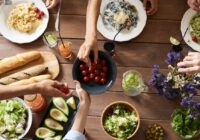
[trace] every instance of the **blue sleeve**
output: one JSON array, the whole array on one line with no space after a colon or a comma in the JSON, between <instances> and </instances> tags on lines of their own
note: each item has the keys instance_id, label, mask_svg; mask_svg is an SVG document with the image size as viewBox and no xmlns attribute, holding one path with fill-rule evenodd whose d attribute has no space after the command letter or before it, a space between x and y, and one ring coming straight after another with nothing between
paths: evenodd
<instances>
[{"instance_id":1,"label":"blue sleeve","mask_svg":"<svg viewBox=\"0 0 200 140\"><path fill-rule=\"evenodd\" d=\"M65 136L63 139L64 140L85 140L85 136L81 133L75 130L70 130Z\"/></svg>"}]
</instances>

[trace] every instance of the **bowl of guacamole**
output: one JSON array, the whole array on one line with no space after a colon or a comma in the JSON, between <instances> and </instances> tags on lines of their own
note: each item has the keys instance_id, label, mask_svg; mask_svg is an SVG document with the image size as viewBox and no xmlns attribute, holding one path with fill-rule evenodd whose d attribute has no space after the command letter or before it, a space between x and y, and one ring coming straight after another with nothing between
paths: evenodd
<instances>
[{"instance_id":1,"label":"bowl of guacamole","mask_svg":"<svg viewBox=\"0 0 200 140\"><path fill-rule=\"evenodd\" d=\"M139 114L135 107L127 102L119 101L112 103L105 108L102 114L101 119L102 126L105 133L114 139L123 140L129 139L133 137L137 132L139 128L140 124L140 119Z\"/></svg>"}]
</instances>

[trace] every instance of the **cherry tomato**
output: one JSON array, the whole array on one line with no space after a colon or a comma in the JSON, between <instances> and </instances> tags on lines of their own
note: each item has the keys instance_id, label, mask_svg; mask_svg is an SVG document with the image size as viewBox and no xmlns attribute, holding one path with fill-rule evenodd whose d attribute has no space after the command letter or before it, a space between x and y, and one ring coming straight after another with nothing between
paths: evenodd
<instances>
[{"instance_id":1,"label":"cherry tomato","mask_svg":"<svg viewBox=\"0 0 200 140\"><path fill-rule=\"evenodd\" d=\"M100 75L100 71L99 70L95 70L94 73L96 75Z\"/></svg>"},{"instance_id":2,"label":"cherry tomato","mask_svg":"<svg viewBox=\"0 0 200 140\"><path fill-rule=\"evenodd\" d=\"M102 67L100 64L97 64L96 67L96 69L100 70Z\"/></svg>"},{"instance_id":3,"label":"cherry tomato","mask_svg":"<svg viewBox=\"0 0 200 140\"><path fill-rule=\"evenodd\" d=\"M192 36L192 40L195 42L199 41L198 40L196 36Z\"/></svg>"},{"instance_id":4,"label":"cherry tomato","mask_svg":"<svg viewBox=\"0 0 200 140\"><path fill-rule=\"evenodd\" d=\"M88 69L89 73L94 73L94 71L93 67L89 67L89 71Z\"/></svg>"},{"instance_id":5,"label":"cherry tomato","mask_svg":"<svg viewBox=\"0 0 200 140\"><path fill-rule=\"evenodd\" d=\"M39 13L40 11L37 7L34 9L35 13Z\"/></svg>"},{"instance_id":6,"label":"cherry tomato","mask_svg":"<svg viewBox=\"0 0 200 140\"><path fill-rule=\"evenodd\" d=\"M106 77L106 73L105 72L101 72L100 75L103 79L104 78Z\"/></svg>"},{"instance_id":7,"label":"cherry tomato","mask_svg":"<svg viewBox=\"0 0 200 140\"><path fill-rule=\"evenodd\" d=\"M90 79L94 79L95 77L95 76L92 72L90 75Z\"/></svg>"},{"instance_id":8,"label":"cherry tomato","mask_svg":"<svg viewBox=\"0 0 200 140\"><path fill-rule=\"evenodd\" d=\"M97 59L97 64L100 64L101 60L99 59Z\"/></svg>"},{"instance_id":9,"label":"cherry tomato","mask_svg":"<svg viewBox=\"0 0 200 140\"><path fill-rule=\"evenodd\" d=\"M37 18L40 20L42 17L40 14L36 16L38 17Z\"/></svg>"},{"instance_id":10,"label":"cherry tomato","mask_svg":"<svg viewBox=\"0 0 200 140\"><path fill-rule=\"evenodd\" d=\"M45 15L43 11L41 11L40 14L42 17Z\"/></svg>"},{"instance_id":11,"label":"cherry tomato","mask_svg":"<svg viewBox=\"0 0 200 140\"><path fill-rule=\"evenodd\" d=\"M85 70L85 65L81 64L80 67L81 70Z\"/></svg>"},{"instance_id":12,"label":"cherry tomato","mask_svg":"<svg viewBox=\"0 0 200 140\"><path fill-rule=\"evenodd\" d=\"M100 83L100 77L98 76L95 77L95 82L98 83Z\"/></svg>"},{"instance_id":13,"label":"cherry tomato","mask_svg":"<svg viewBox=\"0 0 200 140\"><path fill-rule=\"evenodd\" d=\"M88 82L89 81L89 77L88 76L84 76L83 80L84 82Z\"/></svg>"},{"instance_id":14,"label":"cherry tomato","mask_svg":"<svg viewBox=\"0 0 200 140\"><path fill-rule=\"evenodd\" d=\"M105 60L101 60L101 64L102 66L106 66L107 62Z\"/></svg>"},{"instance_id":15,"label":"cherry tomato","mask_svg":"<svg viewBox=\"0 0 200 140\"><path fill-rule=\"evenodd\" d=\"M107 82L106 78L101 78L100 82L103 84L105 84Z\"/></svg>"},{"instance_id":16,"label":"cherry tomato","mask_svg":"<svg viewBox=\"0 0 200 140\"><path fill-rule=\"evenodd\" d=\"M108 72L108 67L105 66L102 68L103 72Z\"/></svg>"},{"instance_id":17,"label":"cherry tomato","mask_svg":"<svg viewBox=\"0 0 200 140\"><path fill-rule=\"evenodd\" d=\"M85 70L83 70L82 73L83 76L85 76L89 73Z\"/></svg>"}]
</instances>

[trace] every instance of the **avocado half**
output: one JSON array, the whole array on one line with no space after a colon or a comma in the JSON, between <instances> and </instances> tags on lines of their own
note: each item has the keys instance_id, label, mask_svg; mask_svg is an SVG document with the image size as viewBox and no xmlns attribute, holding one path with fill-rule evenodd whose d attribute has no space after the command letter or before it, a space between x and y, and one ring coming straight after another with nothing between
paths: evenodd
<instances>
[{"instance_id":1,"label":"avocado half","mask_svg":"<svg viewBox=\"0 0 200 140\"><path fill-rule=\"evenodd\" d=\"M74 97L71 97L66 101L67 105L68 105L74 110L76 110L76 103Z\"/></svg>"},{"instance_id":2,"label":"avocado half","mask_svg":"<svg viewBox=\"0 0 200 140\"><path fill-rule=\"evenodd\" d=\"M60 97L54 97L53 100L53 104L61 111L68 116L69 114L69 109L67 105L68 104L66 104L64 99Z\"/></svg>"},{"instance_id":3,"label":"avocado half","mask_svg":"<svg viewBox=\"0 0 200 140\"><path fill-rule=\"evenodd\" d=\"M58 136L46 138L43 140L62 140L62 136L60 135L58 135Z\"/></svg>"},{"instance_id":4,"label":"avocado half","mask_svg":"<svg viewBox=\"0 0 200 140\"><path fill-rule=\"evenodd\" d=\"M62 125L56 121L50 118L46 118L48 119L45 119L45 125L49 128L54 130L61 131L64 129Z\"/></svg>"},{"instance_id":5,"label":"avocado half","mask_svg":"<svg viewBox=\"0 0 200 140\"><path fill-rule=\"evenodd\" d=\"M61 111L55 108L54 108L50 110L50 116L55 120L62 122L67 122L68 120L67 116L65 116L65 114Z\"/></svg>"},{"instance_id":6,"label":"avocado half","mask_svg":"<svg viewBox=\"0 0 200 140\"><path fill-rule=\"evenodd\" d=\"M45 127L41 127L37 129L35 134L38 138L43 139L50 137L53 137L55 134L55 132Z\"/></svg>"}]
</instances>

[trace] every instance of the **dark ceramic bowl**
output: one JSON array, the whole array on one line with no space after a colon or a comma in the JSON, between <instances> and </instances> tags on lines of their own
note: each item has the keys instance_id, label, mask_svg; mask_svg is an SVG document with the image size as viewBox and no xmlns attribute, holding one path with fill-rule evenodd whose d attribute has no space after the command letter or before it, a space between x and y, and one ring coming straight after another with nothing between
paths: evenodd
<instances>
[{"instance_id":1,"label":"dark ceramic bowl","mask_svg":"<svg viewBox=\"0 0 200 140\"><path fill-rule=\"evenodd\" d=\"M98 94L106 92L109 88L111 88L114 83L116 79L117 73L117 68L115 63L111 56L104 52L100 51L99 52L99 59L103 59L107 61L108 72L107 73L107 83L103 85L95 83L94 81L89 81L88 83L84 83L82 79L81 71L79 67L82 63L83 64L85 63L81 61L77 58L74 63L73 66L72 71L72 75L74 80L78 80L81 84L82 88L88 92L88 93L93 94ZM92 51L90 55L91 60L93 60L94 56Z\"/></svg>"}]
</instances>

